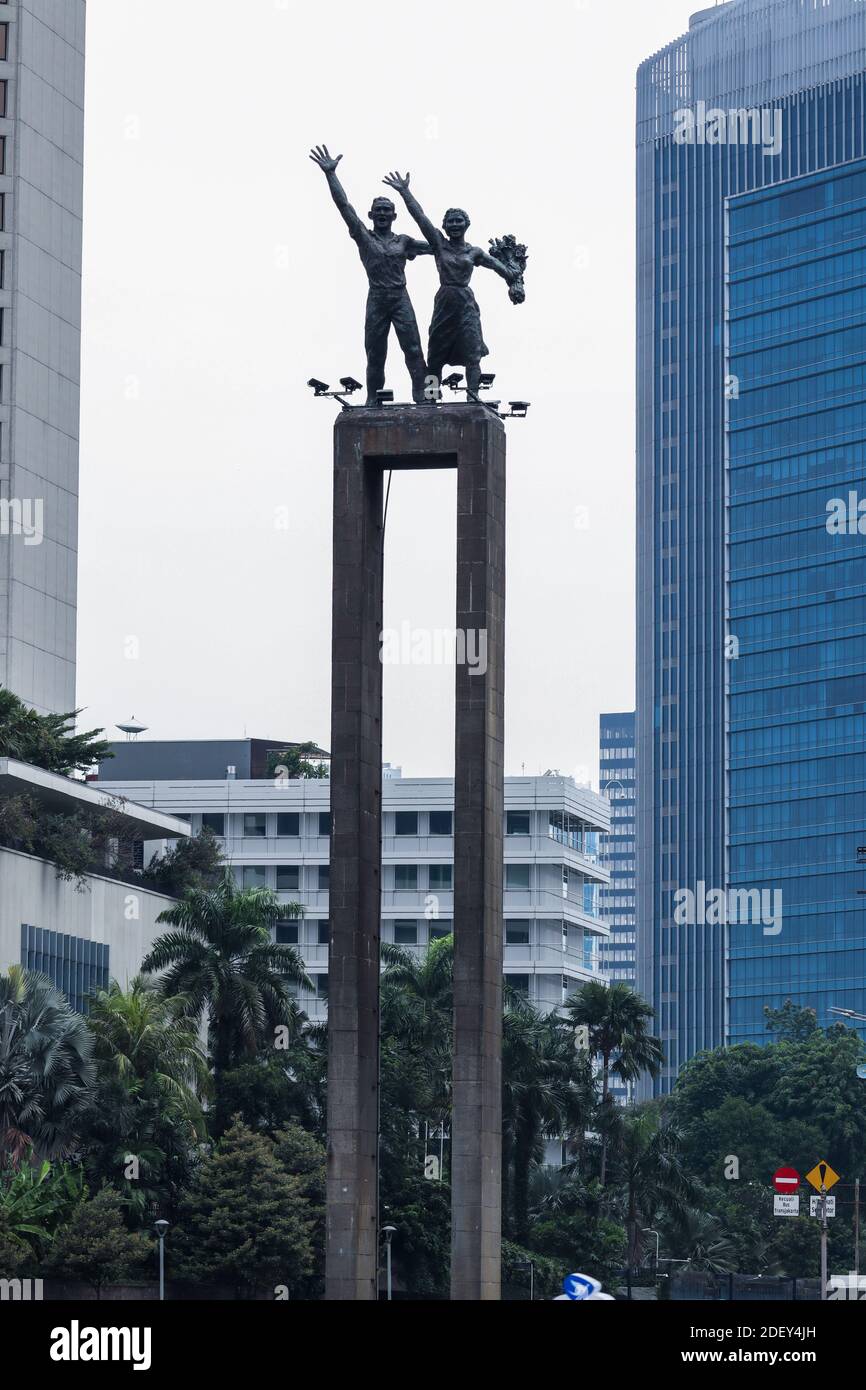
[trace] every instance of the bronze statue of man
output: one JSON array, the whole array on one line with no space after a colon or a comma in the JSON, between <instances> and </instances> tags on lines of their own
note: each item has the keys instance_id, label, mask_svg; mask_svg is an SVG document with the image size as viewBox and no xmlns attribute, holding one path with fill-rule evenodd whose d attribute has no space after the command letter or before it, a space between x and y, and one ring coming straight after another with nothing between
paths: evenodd
<instances>
[{"instance_id":1,"label":"bronze statue of man","mask_svg":"<svg viewBox=\"0 0 866 1390\"><path fill-rule=\"evenodd\" d=\"M377 392L383 388L390 329L394 327L411 377L413 398L416 403L424 403L427 370L415 313L407 290L405 270L407 261L432 252L428 243L391 230L397 215L394 203L387 197L375 198L369 214L373 229L367 228L350 203L335 171L343 155L331 157L326 146L313 148L310 157L325 173L332 197L356 244L369 281L369 291L366 312L365 342L367 357L367 405L377 405Z\"/></svg>"}]
</instances>

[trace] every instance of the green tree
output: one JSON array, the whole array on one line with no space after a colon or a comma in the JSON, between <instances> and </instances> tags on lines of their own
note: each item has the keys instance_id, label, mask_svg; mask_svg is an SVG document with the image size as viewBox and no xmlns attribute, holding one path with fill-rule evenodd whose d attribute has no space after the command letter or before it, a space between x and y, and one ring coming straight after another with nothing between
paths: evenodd
<instances>
[{"instance_id":1,"label":"green tree","mask_svg":"<svg viewBox=\"0 0 866 1390\"><path fill-rule=\"evenodd\" d=\"M98 738L102 730L74 733L75 726L80 710L64 714L39 714L6 688L0 686L0 758L14 759L49 771L67 775L77 772L86 772L96 764L112 756L109 742Z\"/></svg>"},{"instance_id":2,"label":"green tree","mask_svg":"<svg viewBox=\"0 0 866 1390\"><path fill-rule=\"evenodd\" d=\"M797 1042L805 1040L818 1030L817 1014L814 1009L797 1007L791 1000L787 1000L781 1009L774 1009L765 1005L764 1012L767 1031L775 1035L779 1041L788 1041Z\"/></svg>"},{"instance_id":3,"label":"green tree","mask_svg":"<svg viewBox=\"0 0 866 1390\"><path fill-rule=\"evenodd\" d=\"M157 938L141 967L145 973L161 972L160 987L167 997L184 996L190 1018L207 1017L217 1097L223 1075L236 1060L254 1055L258 1047L273 1040L278 1027L296 1028L297 1013L290 987L313 988L295 947L273 943L271 932L277 921L302 916L301 905L281 903L276 894L264 889L240 890L228 871L214 889L190 889L179 903L161 914L158 921L176 929Z\"/></svg>"},{"instance_id":4,"label":"green tree","mask_svg":"<svg viewBox=\"0 0 866 1390\"><path fill-rule=\"evenodd\" d=\"M275 1142L263 1134L255 1134L238 1121L231 1126L210 1156L200 1164L191 1188L182 1201L172 1241L172 1257L178 1277L199 1283L229 1284L239 1297L250 1297L260 1290L286 1287L295 1297L314 1271L313 1232L316 1217L315 1208L303 1191L305 1178L288 1173L277 1158Z\"/></svg>"},{"instance_id":5,"label":"green tree","mask_svg":"<svg viewBox=\"0 0 866 1390\"><path fill-rule=\"evenodd\" d=\"M119 1195L106 1186L90 1199L83 1202L76 1208L68 1225L59 1231L49 1261L50 1270L57 1278L80 1279L93 1288L98 1300L106 1285L138 1276L152 1253L152 1243L139 1233L129 1233L124 1224L124 1206Z\"/></svg>"},{"instance_id":6,"label":"green tree","mask_svg":"<svg viewBox=\"0 0 866 1390\"><path fill-rule=\"evenodd\" d=\"M68 1221L72 1213L87 1194L82 1168L44 1161L36 1163L31 1154L30 1160L0 1174L0 1227L11 1239L19 1241L29 1254L40 1255L48 1248L58 1227Z\"/></svg>"},{"instance_id":7,"label":"green tree","mask_svg":"<svg viewBox=\"0 0 866 1390\"><path fill-rule=\"evenodd\" d=\"M529 1235L530 1179L533 1169L543 1161L545 1139L567 1139L573 1132L585 1128L592 1105L592 1086L587 1053L576 1050L574 1032L555 1014L543 1015L516 994L511 999L503 1020L503 1178L504 1206L509 1227L520 1243Z\"/></svg>"},{"instance_id":8,"label":"green tree","mask_svg":"<svg viewBox=\"0 0 866 1390\"><path fill-rule=\"evenodd\" d=\"M45 976L27 972L16 964L0 980L0 1168L18 1165L31 1146L39 1158L61 1156L73 1149L89 1100L94 1075L92 1039L84 1020Z\"/></svg>"},{"instance_id":9,"label":"green tree","mask_svg":"<svg viewBox=\"0 0 866 1390\"><path fill-rule=\"evenodd\" d=\"M677 1219L666 1223L666 1249L670 1257L678 1260L678 1272L695 1272L717 1274L729 1272L737 1268L737 1253L735 1244L726 1233L722 1222L712 1213L694 1208L690 1208L678 1214Z\"/></svg>"},{"instance_id":10,"label":"green tree","mask_svg":"<svg viewBox=\"0 0 866 1390\"><path fill-rule=\"evenodd\" d=\"M16 1277L32 1259L32 1250L28 1243L8 1227L6 1215L0 1209L0 1279L7 1279Z\"/></svg>"},{"instance_id":11,"label":"green tree","mask_svg":"<svg viewBox=\"0 0 866 1390\"><path fill-rule=\"evenodd\" d=\"M271 750L268 755L268 776L272 778L283 776L291 780L298 779L311 779L318 780L327 779L330 775L328 763L321 762L316 743L306 742L280 750Z\"/></svg>"},{"instance_id":12,"label":"green tree","mask_svg":"<svg viewBox=\"0 0 866 1390\"><path fill-rule=\"evenodd\" d=\"M179 898L191 889L210 889L216 887L226 868L219 841L209 829L204 829L200 834L180 839L161 856L153 860L141 873L141 879L148 886L165 895Z\"/></svg>"},{"instance_id":13,"label":"green tree","mask_svg":"<svg viewBox=\"0 0 866 1390\"><path fill-rule=\"evenodd\" d=\"M652 1228L661 1213L676 1221L684 1220L697 1195L696 1187L683 1160L680 1134L675 1122L662 1114L658 1106L651 1105L627 1111L619 1118L612 1150L612 1180L620 1190L622 1210L628 1239L626 1258L627 1278L630 1298L632 1270L642 1261L645 1231Z\"/></svg>"},{"instance_id":14,"label":"green tree","mask_svg":"<svg viewBox=\"0 0 866 1390\"><path fill-rule=\"evenodd\" d=\"M271 1136L295 1122L314 1134L323 1134L325 1122L325 1082L326 1058L324 1052L310 1045L309 1032L305 1030L286 1048L260 1054L229 1069L222 1077L218 1105L211 1132L218 1135L224 1131L236 1113L250 1129L263 1131Z\"/></svg>"},{"instance_id":15,"label":"green tree","mask_svg":"<svg viewBox=\"0 0 866 1390\"><path fill-rule=\"evenodd\" d=\"M299 1125L291 1124L276 1134L274 1155L283 1170L297 1181L299 1194L307 1204L307 1214L310 1224L309 1236L312 1253L312 1273L300 1282L300 1296L312 1299L321 1297L324 1288L326 1174L326 1151L324 1145Z\"/></svg>"},{"instance_id":16,"label":"green tree","mask_svg":"<svg viewBox=\"0 0 866 1390\"><path fill-rule=\"evenodd\" d=\"M95 1101L85 1133L87 1170L95 1186L109 1181L140 1214L158 1205L173 1211L181 1188L190 1175L191 1150L207 1136L201 1099L210 1093L210 1077L195 1024L189 1019L183 997L165 998L153 981L137 975L126 990L115 981L92 997L87 1023L93 1037L96 1068Z\"/></svg>"},{"instance_id":17,"label":"green tree","mask_svg":"<svg viewBox=\"0 0 866 1390\"><path fill-rule=\"evenodd\" d=\"M626 984L618 982L609 986L599 981L590 981L568 999L565 1009L574 1027L587 1027L590 1052L602 1058L602 1114L600 1118L602 1137L600 1180L605 1185L610 1117L607 1111L614 1101L610 1091L610 1075L614 1074L625 1082L636 1082L644 1072L656 1077L664 1058L662 1043L648 1031L654 1016L653 1008Z\"/></svg>"}]
</instances>

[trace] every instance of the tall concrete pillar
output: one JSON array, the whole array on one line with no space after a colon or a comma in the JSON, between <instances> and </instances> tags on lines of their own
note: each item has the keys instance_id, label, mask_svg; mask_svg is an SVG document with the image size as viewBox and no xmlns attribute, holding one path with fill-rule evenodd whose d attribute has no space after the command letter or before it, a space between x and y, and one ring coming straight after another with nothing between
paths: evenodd
<instances>
[{"instance_id":1,"label":"tall concrete pillar","mask_svg":"<svg viewBox=\"0 0 866 1390\"><path fill-rule=\"evenodd\" d=\"M498 1300L500 1296L501 1234L501 1091L503 922L505 515L505 430L499 418L476 406L471 427L464 432L458 470L457 565L457 628L477 654L486 653L484 667L458 663L456 680L455 850L454 881L454 1043L452 1109L452 1300Z\"/></svg>"},{"instance_id":2,"label":"tall concrete pillar","mask_svg":"<svg viewBox=\"0 0 866 1390\"><path fill-rule=\"evenodd\" d=\"M326 1226L326 1298L336 1300L374 1300L377 1296L379 965L381 889L382 677L378 646L382 623L383 515L382 470L365 461L360 432L347 428L348 414L336 422L334 488L331 771L330 928L328 1007L328 1132Z\"/></svg>"},{"instance_id":3,"label":"tall concrete pillar","mask_svg":"<svg viewBox=\"0 0 866 1390\"><path fill-rule=\"evenodd\" d=\"M379 969L381 854L382 673L380 659L383 559L383 475L386 470L450 467L458 471L457 640L470 661L457 664L456 681L454 1114L452 1133L452 1298L498 1299L500 1273L503 739L504 689L505 435L501 421L482 405L448 407L363 409L341 413L335 428L330 920L328 1142L326 1295L330 1300L376 1298Z\"/></svg>"}]
</instances>

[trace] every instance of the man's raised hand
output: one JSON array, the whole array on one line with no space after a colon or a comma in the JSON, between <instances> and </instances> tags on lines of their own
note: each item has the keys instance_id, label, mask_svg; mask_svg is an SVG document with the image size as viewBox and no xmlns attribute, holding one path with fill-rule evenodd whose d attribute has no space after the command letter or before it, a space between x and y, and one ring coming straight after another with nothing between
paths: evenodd
<instances>
[{"instance_id":1,"label":"man's raised hand","mask_svg":"<svg viewBox=\"0 0 866 1390\"><path fill-rule=\"evenodd\" d=\"M309 156L320 168L326 174L335 172L337 167L343 156L339 155L335 157L331 156L326 146L322 145L313 148Z\"/></svg>"},{"instance_id":2,"label":"man's raised hand","mask_svg":"<svg viewBox=\"0 0 866 1390\"><path fill-rule=\"evenodd\" d=\"M397 172L392 172L383 179L384 183L402 194L408 192L410 184L410 175L408 171L404 178Z\"/></svg>"}]
</instances>

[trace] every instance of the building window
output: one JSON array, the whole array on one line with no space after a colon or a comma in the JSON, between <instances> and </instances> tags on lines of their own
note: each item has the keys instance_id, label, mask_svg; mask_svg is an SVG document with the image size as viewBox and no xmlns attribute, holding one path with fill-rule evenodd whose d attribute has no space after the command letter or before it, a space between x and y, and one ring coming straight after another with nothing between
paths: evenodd
<instances>
[{"instance_id":1,"label":"building window","mask_svg":"<svg viewBox=\"0 0 866 1390\"><path fill-rule=\"evenodd\" d=\"M530 817L531 813L528 811L508 811L506 814L506 835L523 835L528 836L530 833Z\"/></svg>"},{"instance_id":2,"label":"building window","mask_svg":"<svg viewBox=\"0 0 866 1390\"><path fill-rule=\"evenodd\" d=\"M289 838L299 838L300 834L300 817L298 813L279 813L277 816L277 833L278 837Z\"/></svg>"},{"instance_id":3,"label":"building window","mask_svg":"<svg viewBox=\"0 0 866 1390\"><path fill-rule=\"evenodd\" d=\"M5 175L7 171L6 168L6 160L7 140L5 136L0 136L0 174Z\"/></svg>"},{"instance_id":4,"label":"building window","mask_svg":"<svg viewBox=\"0 0 866 1390\"><path fill-rule=\"evenodd\" d=\"M266 838L267 828L267 819L265 813L248 813L243 815L243 834L245 838Z\"/></svg>"},{"instance_id":5,"label":"building window","mask_svg":"<svg viewBox=\"0 0 866 1390\"><path fill-rule=\"evenodd\" d=\"M5 249L0 251L0 290L5 289L6 287L6 252Z\"/></svg>"},{"instance_id":6,"label":"building window","mask_svg":"<svg viewBox=\"0 0 866 1390\"><path fill-rule=\"evenodd\" d=\"M312 977L316 987L316 995L319 999L326 1000L328 996L328 973L322 973Z\"/></svg>"},{"instance_id":7,"label":"building window","mask_svg":"<svg viewBox=\"0 0 866 1390\"><path fill-rule=\"evenodd\" d=\"M394 940L395 944L403 946L413 946L417 945L418 939L418 934L417 923L414 921L397 921L394 925Z\"/></svg>"},{"instance_id":8,"label":"building window","mask_svg":"<svg viewBox=\"0 0 866 1390\"><path fill-rule=\"evenodd\" d=\"M225 833L225 815L221 813L202 813L202 831L207 830L219 837L224 837Z\"/></svg>"},{"instance_id":9,"label":"building window","mask_svg":"<svg viewBox=\"0 0 866 1390\"><path fill-rule=\"evenodd\" d=\"M431 890L451 891L453 880L453 868L451 864L439 865L434 864L429 866L429 886Z\"/></svg>"},{"instance_id":10,"label":"building window","mask_svg":"<svg viewBox=\"0 0 866 1390\"><path fill-rule=\"evenodd\" d=\"M416 865L395 865L395 890L400 891L417 891L418 869Z\"/></svg>"},{"instance_id":11,"label":"building window","mask_svg":"<svg viewBox=\"0 0 866 1390\"><path fill-rule=\"evenodd\" d=\"M3 79L0 83L0 117L6 118L8 113L8 81Z\"/></svg>"},{"instance_id":12,"label":"building window","mask_svg":"<svg viewBox=\"0 0 866 1390\"><path fill-rule=\"evenodd\" d=\"M318 890L324 892L329 891L330 868L329 865L320 865L318 868Z\"/></svg>"},{"instance_id":13,"label":"building window","mask_svg":"<svg viewBox=\"0 0 866 1390\"><path fill-rule=\"evenodd\" d=\"M6 231L6 194L0 194L0 231Z\"/></svg>"},{"instance_id":14,"label":"building window","mask_svg":"<svg viewBox=\"0 0 866 1390\"><path fill-rule=\"evenodd\" d=\"M319 837L326 838L330 837L332 830L332 821L330 812L320 812L318 815L318 831Z\"/></svg>"},{"instance_id":15,"label":"building window","mask_svg":"<svg viewBox=\"0 0 866 1390\"><path fill-rule=\"evenodd\" d=\"M507 865L505 871L506 889L512 891L528 891L530 887L530 865Z\"/></svg>"},{"instance_id":16,"label":"building window","mask_svg":"<svg viewBox=\"0 0 866 1390\"><path fill-rule=\"evenodd\" d=\"M429 930L429 938L431 942L452 935L453 931L453 922L444 920L438 923L431 924Z\"/></svg>"},{"instance_id":17,"label":"building window","mask_svg":"<svg viewBox=\"0 0 866 1390\"><path fill-rule=\"evenodd\" d=\"M276 943L297 946L299 939L299 930L297 922L282 922L276 924Z\"/></svg>"},{"instance_id":18,"label":"building window","mask_svg":"<svg viewBox=\"0 0 866 1390\"><path fill-rule=\"evenodd\" d=\"M418 836L418 816L417 812L404 812L395 812L395 834L398 836Z\"/></svg>"},{"instance_id":19,"label":"building window","mask_svg":"<svg viewBox=\"0 0 866 1390\"><path fill-rule=\"evenodd\" d=\"M9 38L9 25L7 21L0 24L0 61L4 61L8 60L9 46L8 42Z\"/></svg>"},{"instance_id":20,"label":"building window","mask_svg":"<svg viewBox=\"0 0 866 1390\"><path fill-rule=\"evenodd\" d=\"M242 872L242 885L244 889L267 888L267 870L266 866L244 866Z\"/></svg>"},{"instance_id":21,"label":"building window","mask_svg":"<svg viewBox=\"0 0 866 1390\"><path fill-rule=\"evenodd\" d=\"M277 891L297 891L299 888L299 866L293 865L289 866L283 865L278 865L276 871L276 883Z\"/></svg>"},{"instance_id":22,"label":"building window","mask_svg":"<svg viewBox=\"0 0 866 1390\"><path fill-rule=\"evenodd\" d=\"M431 836L451 836L453 832L453 813L450 811L431 811L429 814L429 832Z\"/></svg>"},{"instance_id":23,"label":"building window","mask_svg":"<svg viewBox=\"0 0 866 1390\"><path fill-rule=\"evenodd\" d=\"M511 921L506 924L505 937L507 945L529 945L530 941L530 923L527 921Z\"/></svg>"},{"instance_id":24,"label":"building window","mask_svg":"<svg viewBox=\"0 0 866 1390\"><path fill-rule=\"evenodd\" d=\"M108 945L50 930L21 924L21 965L28 971L46 975L67 997L71 1006L82 1014L87 1011L89 996L97 990L109 988L110 949Z\"/></svg>"},{"instance_id":25,"label":"building window","mask_svg":"<svg viewBox=\"0 0 866 1390\"><path fill-rule=\"evenodd\" d=\"M323 920L318 922L317 927L317 938L319 946L328 946L330 943L330 924L328 920Z\"/></svg>"},{"instance_id":26,"label":"building window","mask_svg":"<svg viewBox=\"0 0 866 1390\"><path fill-rule=\"evenodd\" d=\"M529 996L530 982L530 977L527 975L519 975L507 974L506 979L507 983L514 992L526 998Z\"/></svg>"}]
</instances>

